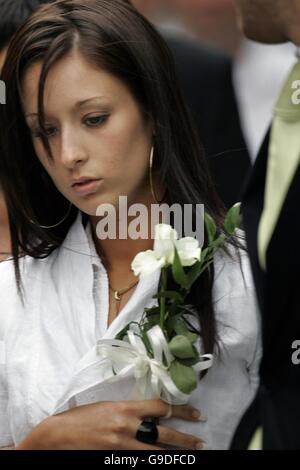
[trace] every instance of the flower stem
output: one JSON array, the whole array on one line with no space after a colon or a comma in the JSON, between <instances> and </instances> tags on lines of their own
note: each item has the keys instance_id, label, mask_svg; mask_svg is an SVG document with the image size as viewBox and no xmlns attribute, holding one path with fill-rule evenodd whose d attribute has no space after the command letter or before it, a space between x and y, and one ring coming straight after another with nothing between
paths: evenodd
<instances>
[{"instance_id":1,"label":"flower stem","mask_svg":"<svg viewBox=\"0 0 300 470\"><path fill-rule=\"evenodd\" d=\"M162 330L164 330L165 314L165 310L166 298L164 297L161 298L160 307L160 326ZM167 287L167 276L166 269L164 268L162 268L161 275L162 284L161 291L163 293L166 291Z\"/></svg>"}]
</instances>

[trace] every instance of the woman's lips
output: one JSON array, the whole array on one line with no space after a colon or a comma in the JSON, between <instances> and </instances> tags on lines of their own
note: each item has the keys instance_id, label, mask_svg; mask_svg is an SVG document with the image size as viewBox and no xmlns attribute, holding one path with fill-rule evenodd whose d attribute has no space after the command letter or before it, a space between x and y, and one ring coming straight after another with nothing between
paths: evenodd
<instances>
[{"instance_id":1,"label":"woman's lips","mask_svg":"<svg viewBox=\"0 0 300 470\"><path fill-rule=\"evenodd\" d=\"M83 196L95 193L99 188L100 185L103 180L101 179L97 179L99 180L91 180L84 182L80 183L76 183L72 185L72 189L78 194L83 195Z\"/></svg>"}]
</instances>

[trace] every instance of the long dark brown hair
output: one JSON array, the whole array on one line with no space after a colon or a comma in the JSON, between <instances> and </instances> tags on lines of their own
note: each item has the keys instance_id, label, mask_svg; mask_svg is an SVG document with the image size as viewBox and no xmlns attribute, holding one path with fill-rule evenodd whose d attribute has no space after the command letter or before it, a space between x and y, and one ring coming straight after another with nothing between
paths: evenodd
<instances>
[{"instance_id":1,"label":"long dark brown hair","mask_svg":"<svg viewBox=\"0 0 300 470\"><path fill-rule=\"evenodd\" d=\"M39 88L39 123L42 130L44 125L43 93L47 75L53 64L71 52L75 46L87 60L119 78L128 85L133 95L143 110L152 117L155 127L156 168L168 192L168 202L182 204L205 204L206 211L215 219L220 233L223 224L224 208L214 188L197 132L184 103L177 82L172 56L164 41L152 25L127 2L120 0L61 0L38 9L24 24L15 35L10 45L2 76L7 85L7 105L0 107L1 117L1 178L9 213L13 255L18 288L21 283L19 263L20 256L27 255L36 258L46 257L61 244L77 215L77 209L73 208L64 223L52 229L43 229L38 226L54 224L66 214L70 204L56 188L36 156L29 131L25 122L22 105L21 82L26 70L34 63L43 62ZM190 301L198 309L201 332L205 351L210 353L215 346L216 332L212 298L213 269L209 269L198 281L191 291ZM43 137L44 146L49 149L47 139Z\"/></svg>"}]
</instances>

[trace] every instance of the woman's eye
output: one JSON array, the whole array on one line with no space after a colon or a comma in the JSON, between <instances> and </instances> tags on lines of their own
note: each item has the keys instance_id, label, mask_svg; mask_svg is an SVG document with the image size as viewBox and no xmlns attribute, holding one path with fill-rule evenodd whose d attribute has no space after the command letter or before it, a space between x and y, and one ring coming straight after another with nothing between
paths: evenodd
<instances>
[{"instance_id":1,"label":"woman's eye","mask_svg":"<svg viewBox=\"0 0 300 470\"><path fill-rule=\"evenodd\" d=\"M52 137L56 132L56 128L50 127L45 129L45 133L46 137Z\"/></svg>"},{"instance_id":2,"label":"woman's eye","mask_svg":"<svg viewBox=\"0 0 300 470\"><path fill-rule=\"evenodd\" d=\"M51 127L47 128L45 128L44 132L41 128L37 128L32 131L32 133L33 137L37 138L41 138L42 134L44 134L47 138L51 137L55 134L56 130L55 128Z\"/></svg>"},{"instance_id":3,"label":"woman's eye","mask_svg":"<svg viewBox=\"0 0 300 470\"><path fill-rule=\"evenodd\" d=\"M96 127L100 125L106 121L108 117L108 115L102 115L100 116L96 116L90 117L85 120L85 123L90 127Z\"/></svg>"},{"instance_id":4,"label":"woman's eye","mask_svg":"<svg viewBox=\"0 0 300 470\"><path fill-rule=\"evenodd\" d=\"M53 137L56 133L57 129L53 127L49 127L44 129L44 131L40 128L36 128L31 131L34 138L41 138L41 137L44 132L45 137L49 138ZM88 118L84 121L87 126L90 127L97 127L104 123L110 115L100 115L98 116L93 116Z\"/></svg>"}]
</instances>

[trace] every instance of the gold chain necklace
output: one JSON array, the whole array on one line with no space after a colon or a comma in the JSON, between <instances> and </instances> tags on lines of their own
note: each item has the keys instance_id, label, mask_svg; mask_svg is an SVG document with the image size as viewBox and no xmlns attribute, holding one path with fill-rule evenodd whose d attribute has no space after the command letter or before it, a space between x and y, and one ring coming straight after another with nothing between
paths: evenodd
<instances>
[{"instance_id":1,"label":"gold chain necklace","mask_svg":"<svg viewBox=\"0 0 300 470\"><path fill-rule=\"evenodd\" d=\"M114 294L114 298L116 301L117 308L116 312L116 316L118 313L120 308L120 304L122 299L122 296L129 291L138 284L139 280L132 282L128 287L127 287L123 289L117 290L112 287L110 283L109 282L109 287L112 291Z\"/></svg>"}]
</instances>

